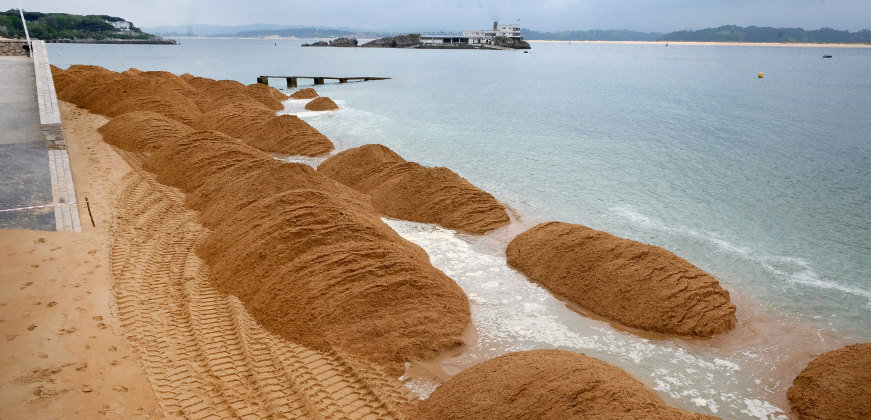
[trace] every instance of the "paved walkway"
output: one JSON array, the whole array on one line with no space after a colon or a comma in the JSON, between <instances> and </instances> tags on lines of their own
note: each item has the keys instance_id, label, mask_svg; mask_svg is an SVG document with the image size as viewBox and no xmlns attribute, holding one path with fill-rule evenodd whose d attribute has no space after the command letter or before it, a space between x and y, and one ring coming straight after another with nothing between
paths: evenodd
<instances>
[{"instance_id":1,"label":"paved walkway","mask_svg":"<svg viewBox=\"0 0 871 420\"><path fill-rule=\"evenodd\" d=\"M34 58L18 57L0 57L0 229L5 228L81 231L72 176L62 130L58 105L45 45L42 41L34 41Z\"/></svg>"}]
</instances>

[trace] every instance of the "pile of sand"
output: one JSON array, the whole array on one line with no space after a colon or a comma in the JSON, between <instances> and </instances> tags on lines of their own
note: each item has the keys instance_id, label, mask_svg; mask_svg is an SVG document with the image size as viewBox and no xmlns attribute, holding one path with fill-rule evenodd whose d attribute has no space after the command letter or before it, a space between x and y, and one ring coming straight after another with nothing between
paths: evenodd
<instances>
[{"instance_id":1,"label":"pile of sand","mask_svg":"<svg viewBox=\"0 0 871 420\"><path fill-rule=\"evenodd\" d=\"M275 116L274 112L257 102L249 101L233 104L229 104L224 106L207 112L198 120L192 123L192 127L203 130L213 130L220 131L234 138L242 138Z\"/></svg>"},{"instance_id":2,"label":"pile of sand","mask_svg":"<svg viewBox=\"0 0 871 420\"><path fill-rule=\"evenodd\" d=\"M313 88L303 88L293 93L288 97L295 99L311 99L316 98L319 96Z\"/></svg>"},{"instance_id":3,"label":"pile of sand","mask_svg":"<svg viewBox=\"0 0 871 420\"><path fill-rule=\"evenodd\" d=\"M322 175L306 165L276 161L264 153L215 131L197 131L152 153L144 167L155 173L159 181L189 193L189 204L200 211L205 225L213 230L196 251L210 265L212 279L220 290L238 297L256 319L268 329L298 343L320 349L336 348L386 367L394 375L403 371L403 361L430 357L461 344L460 334L470 321L468 303L461 289L449 278L431 265L425 251L405 240L380 220L366 197Z\"/></svg>"},{"instance_id":4,"label":"pile of sand","mask_svg":"<svg viewBox=\"0 0 871 420\"><path fill-rule=\"evenodd\" d=\"M721 287L716 279L668 250L615 236L583 226L556 222L551 222L538 225L517 236L508 246L506 253L508 264L558 294L601 316L628 326L663 333L699 336L709 336L731 330L736 324L735 305L731 303L729 293Z\"/></svg>"},{"instance_id":5,"label":"pile of sand","mask_svg":"<svg viewBox=\"0 0 871 420\"><path fill-rule=\"evenodd\" d=\"M98 130L105 142L125 150L139 152L153 152L168 142L175 142L180 138L194 131L189 126L160 114L149 111L134 111L111 119Z\"/></svg>"},{"instance_id":6,"label":"pile of sand","mask_svg":"<svg viewBox=\"0 0 871 420\"><path fill-rule=\"evenodd\" d=\"M283 107L281 101L288 98L273 88L260 84L247 86L235 81L217 81L190 75L176 76L167 72L143 72L133 68L120 74L93 66L72 66L67 70L52 67L60 98L97 113L112 117L145 111L164 116L197 129L220 131L267 152L290 155L321 156L333 150L332 142L307 123L293 116L276 116L274 111ZM151 123L143 122L140 114L132 120L128 119L117 122L127 127L109 126L105 134L111 135L108 142L128 150L153 149L159 146L156 142L161 134L170 132L172 127L163 122L161 128L134 133L129 129L146 128ZM183 128L179 134L185 134L191 130Z\"/></svg>"},{"instance_id":7,"label":"pile of sand","mask_svg":"<svg viewBox=\"0 0 871 420\"><path fill-rule=\"evenodd\" d=\"M694 413L667 406L649 389L622 370L600 360L577 353L558 350L535 350L508 354L471 367L441 385L430 397L419 404L419 418L426 419L576 419L712 419L713 417Z\"/></svg>"},{"instance_id":8,"label":"pile of sand","mask_svg":"<svg viewBox=\"0 0 871 420\"><path fill-rule=\"evenodd\" d=\"M226 80L216 80L184 74L180 77L197 90L204 96L200 106L203 112L208 112L229 105L236 105L255 102L260 104L273 111L283 109L282 101L288 98L275 89L265 85L259 84L248 86L236 81Z\"/></svg>"},{"instance_id":9,"label":"pile of sand","mask_svg":"<svg viewBox=\"0 0 871 420\"><path fill-rule=\"evenodd\" d=\"M337 110L340 108L330 98L326 97L317 97L306 104L305 107L306 110L317 111L322 111Z\"/></svg>"},{"instance_id":10,"label":"pile of sand","mask_svg":"<svg viewBox=\"0 0 871 420\"><path fill-rule=\"evenodd\" d=\"M287 155L321 156L327 154L333 150L333 144L328 138L306 122L294 115L279 115L271 118L265 122L255 127L249 132L245 133L242 137L245 143L264 151Z\"/></svg>"},{"instance_id":11,"label":"pile of sand","mask_svg":"<svg viewBox=\"0 0 871 420\"><path fill-rule=\"evenodd\" d=\"M125 74L117 73L93 66L71 66L66 72L56 67L52 68L59 99L73 103L92 112L112 117L134 111L152 111L184 123L188 124L201 117L201 111L194 99L199 98L199 93L179 77L167 72L132 72Z\"/></svg>"},{"instance_id":12,"label":"pile of sand","mask_svg":"<svg viewBox=\"0 0 871 420\"><path fill-rule=\"evenodd\" d=\"M479 189L449 169L440 167L427 168L413 162L408 162L384 145L371 144L348 150L331 157L318 167L318 171L342 183L371 196L375 208L389 217L428 223L437 223L447 228L478 234L507 225L510 221L505 209L492 195Z\"/></svg>"},{"instance_id":13,"label":"pile of sand","mask_svg":"<svg viewBox=\"0 0 871 420\"><path fill-rule=\"evenodd\" d=\"M202 118L192 124L196 128L206 130L216 130L236 138L240 138L250 145L264 151L287 155L321 156L333 150L333 144L329 139L309 124L295 116L289 115L281 115L277 116L270 110L258 103L244 102L233 105L228 105L205 113Z\"/></svg>"},{"instance_id":14,"label":"pile of sand","mask_svg":"<svg viewBox=\"0 0 871 420\"><path fill-rule=\"evenodd\" d=\"M871 343L859 343L822 354L809 363L794 381L787 395L789 400L801 419L864 419L871 418Z\"/></svg>"}]
</instances>

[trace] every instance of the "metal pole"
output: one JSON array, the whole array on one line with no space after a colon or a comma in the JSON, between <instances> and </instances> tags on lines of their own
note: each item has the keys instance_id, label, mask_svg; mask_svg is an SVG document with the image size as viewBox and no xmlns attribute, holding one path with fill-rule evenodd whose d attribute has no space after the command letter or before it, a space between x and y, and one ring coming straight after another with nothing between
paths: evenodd
<instances>
[{"instance_id":1,"label":"metal pole","mask_svg":"<svg viewBox=\"0 0 871 420\"><path fill-rule=\"evenodd\" d=\"M20 5L20 0L18 2L19 7L18 7L23 26L25 33L28 46L29 56L33 57L32 45L31 41L24 17L23 12Z\"/></svg>"}]
</instances>

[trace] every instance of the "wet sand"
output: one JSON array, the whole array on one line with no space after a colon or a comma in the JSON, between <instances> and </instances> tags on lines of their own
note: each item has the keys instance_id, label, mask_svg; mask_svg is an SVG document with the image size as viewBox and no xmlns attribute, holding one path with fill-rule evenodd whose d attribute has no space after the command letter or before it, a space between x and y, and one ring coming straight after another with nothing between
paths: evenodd
<instances>
[{"instance_id":1,"label":"wet sand","mask_svg":"<svg viewBox=\"0 0 871 420\"><path fill-rule=\"evenodd\" d=\"M4 343L0 351L0 418L163 418L137 352L123 339L122 327L114 310L110 257L112 202L121 176L130 168L95 131L107 119L64 105L62 111L72 168L76 178L78 201L89 199L97 228L83 224L83 233L18 230L0 230L0 255L4 259L0 269L0 338ZM80 220L90 221L85 206L80 206Z\"/></svg>"}]
</instances>

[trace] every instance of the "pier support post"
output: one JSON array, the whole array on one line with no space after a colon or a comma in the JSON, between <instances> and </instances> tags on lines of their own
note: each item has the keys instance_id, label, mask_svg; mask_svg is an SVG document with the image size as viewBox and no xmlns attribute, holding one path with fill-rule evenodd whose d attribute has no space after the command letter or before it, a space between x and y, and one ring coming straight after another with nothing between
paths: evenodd
<instances>
[{"instance_id":1,"label":"pier support post","mask_svg":"<svg viewBox=\"0 0 871 420\"><path fill-rule=\"evenodd\" d=\"M257 79L257 83L267 85L268 87L268 78L263 76L258 76Z\"/></svg>"},{"instance_id":2,"label":"pier support post","mask_svg":"<svg viewBox=\"0 0 871 420\"><path fill-rule=\"evenodd\" d=\"M295 88L298 86L297 83L297 78L295 77L290 77L286 78L288 88Z\"/></svg>"},{"instance_id":3,"label":"pier support post","mask_svg":"<svg viewBox=\"0 0 871 420\"><path fill-rule=\"evenodd\" d=\"M339 83L347 83L348 79L344 78L340 78L339 81Z\"/></svg>"},{"instance_id":4,"label":"pier support post","mask_svg":"<svg viewBox=\"0 0 871 420\"><path fill-rule=\"evenodd\" d=\"M324 83L324 78L316 77L314 79L314 84L317 85L323 85Z\"/></svg>"}]
</instances>

